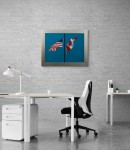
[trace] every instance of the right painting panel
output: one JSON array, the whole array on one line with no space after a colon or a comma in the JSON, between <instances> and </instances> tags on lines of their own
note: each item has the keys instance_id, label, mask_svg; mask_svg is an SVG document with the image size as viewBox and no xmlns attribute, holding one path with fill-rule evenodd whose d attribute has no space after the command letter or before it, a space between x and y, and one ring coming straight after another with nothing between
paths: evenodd
<instances>
[{"instance_id":1,"label":"right painting panel","mask_svg":"<svg viewBox=\"0 0 130 150\"><path fill-rule=\"evenodd\" d=\"M83 64L84 60L84 34L82 33L66 33L65 36L65 52L66 50L65 58L65 62L82 62Z\"/></svg>"}]
</instances>

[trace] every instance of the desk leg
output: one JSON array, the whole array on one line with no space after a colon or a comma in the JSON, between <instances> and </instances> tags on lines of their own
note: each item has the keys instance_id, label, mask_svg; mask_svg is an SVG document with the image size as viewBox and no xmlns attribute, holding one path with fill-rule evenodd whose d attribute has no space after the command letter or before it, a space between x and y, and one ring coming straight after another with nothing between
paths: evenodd
<instances>
[{"instance_id":1,"label":"desk leg","mask_svg":"<svg viewBox=\"0 0 130 150\"><path fill-rule=\"evenodd\" d=\"M111 94L110 105L110 124L112 127L113 123L113 94Z\"/></svg>"},{"instance_id":2,"label":"desk leg","mask_svg":"<svg viewBox=\"0 0 130 150\"><path fill-rule=\"evenodd\" d=\"M109 110L109 95L107 93L106 98L106 122L110 121L109 120L109 113L108 115L109 111L108 108Z\"/></svg>"},{"instance_id":3,"label":"desk leg","mask_svg":"<svg viewBox=\"0 0 130 150\"><path fill-rule=\"evenodd\" d=\"M75 141L74 140L74 97L71 97L71 142Z\"/></svg>"},{"instance_id":4,"label":"desk leg","mask_svg":"<svg viewBox=\"0 0 130 150\"><path fill-rule=\"evenodd\" d=\"M35 98L31 98L31 102L29 103L34 104L35 104Z\"/></svg>"},{"instance_id":5,"label":"desk leg","mask_svg":"<svg viewBox=\"0 0 130 150\"><path fill-rule=\"evenodd\" d=\"M24 96L24 142L30 142L30 97L26 96L25 98Z\"/></svg>"},{"instance_id":6,"label":"desk leg","mask_svg":"<svg viewBox=\"0 0 130 150\"><path fill-rule=\"evenodd\" d=\"M67 113L66 115L66 127L68 127L69 120L68 115ZM66 101L66 107L68 107L68 98Z\"/></svg>"}]
</instances>

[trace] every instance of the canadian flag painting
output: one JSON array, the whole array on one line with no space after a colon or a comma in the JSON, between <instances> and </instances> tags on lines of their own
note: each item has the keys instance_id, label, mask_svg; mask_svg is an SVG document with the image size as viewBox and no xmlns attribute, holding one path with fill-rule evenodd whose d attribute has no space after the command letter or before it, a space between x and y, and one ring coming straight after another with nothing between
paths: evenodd
<instances>
[{"instance_id":1,"label":"canadian flag painting","mask_svg":"<svg viewBox=\"0 0 130 150\"><path fill-rule=\"evenodd\" d=\"M74 41L78 39L78 37L74 37L76 38L71 38L69 42L67 43L66 50L68 53L74 46Z\"/></svg>"}]
</instances>

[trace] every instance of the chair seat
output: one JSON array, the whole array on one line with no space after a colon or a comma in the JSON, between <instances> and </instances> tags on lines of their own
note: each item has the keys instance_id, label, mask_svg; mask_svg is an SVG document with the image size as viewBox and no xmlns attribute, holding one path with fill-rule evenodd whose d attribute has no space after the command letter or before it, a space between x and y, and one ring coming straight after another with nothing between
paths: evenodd
<instances>
[{"instance_id":1,"label":"chair seat","mask_svg":"<svg viewBox=\"0 0 130 150\"><path fill-rule=\"evenodd\" d=\"M85 113L84 115L84 113L81 115L78 114L76 107L74 107L74 118L88 118L92 115ZM66 107L61 110L61 114L69 114L71 117L71 107Z\"/></svg>"}]
</instances>

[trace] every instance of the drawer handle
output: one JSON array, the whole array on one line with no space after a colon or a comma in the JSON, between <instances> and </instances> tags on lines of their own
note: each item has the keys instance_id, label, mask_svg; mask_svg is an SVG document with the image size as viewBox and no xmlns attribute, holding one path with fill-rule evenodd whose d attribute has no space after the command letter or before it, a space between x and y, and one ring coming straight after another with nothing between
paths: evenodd
<instances>
[{"instance_id":1,"label":"drawer handle","mask_svg":"<svg viewBox=\"0 0 130 150\"><path fill-rule=\"evenodd\" d=\"M16 108L6 108L6 110L13 109L17 109L22 107L18 107Z\"/></svg>"},{"instance_id":2,"label":"drawer handle","mask_svg":"<svg viewBox=\"0 0 130 150\"><path fill-rule=\"evenodd\" d=\"M21 125L17 124L13 124L7 123L4 125L9 126L14 126L12 127L16 126L17 127Z\"/></svg>"}]
</instances>

